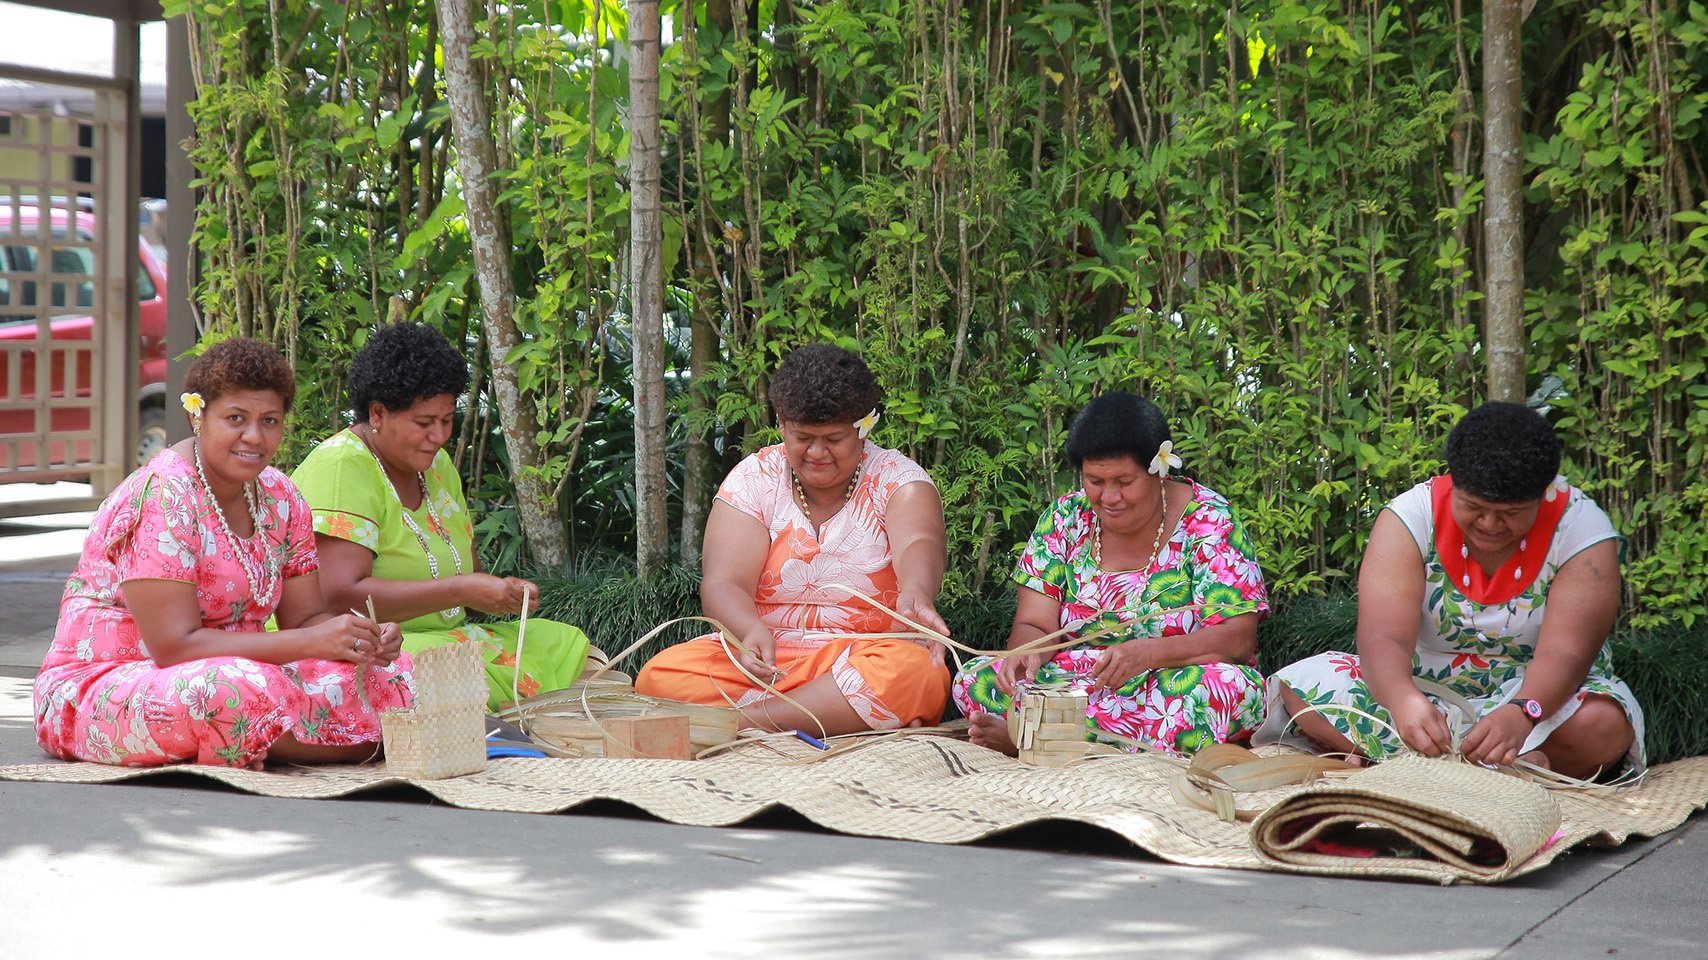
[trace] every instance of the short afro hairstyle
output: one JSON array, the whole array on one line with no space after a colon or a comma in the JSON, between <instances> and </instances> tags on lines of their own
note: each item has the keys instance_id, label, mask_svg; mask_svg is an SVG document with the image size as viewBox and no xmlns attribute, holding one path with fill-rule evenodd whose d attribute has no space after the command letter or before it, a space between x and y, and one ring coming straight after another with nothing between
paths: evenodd
<instances>
[{"instance_id":1,"label":"short afro hairstyle","mask_svg":"<svg viewBox=\"0 0 1708 960\"><path fill-rule=\"evenodd\" d=\"M1524 405L1490 401L1465 414L1449 433L1445 452L1453 486L1488 502L1508 504L1529 502L1541 498L1558 474L1561 458L1561 445L1553 429L1540 414Z\"/></svg>"},{"instance_id":2,"label":"short afro hairstyle","mask_svg":"<svg viewBox=\"0 0 1708 960\"><path fill-rule=\"evenodd\" d=\"M810 344L796 349L786 356L771 378L769 396L778 420L812 426L843 422L851 424L878 407L881 397L875 377L861 358L848 350L829 344Z\"/></svg>"},{"instance_id":3,"label":"short afro hairstyle","mask_svg":"<svg viewBox=\"0 0 1708 960\"><path fill-rule=\"evenodd\" d=\"M1163 442L1172 439L1164 414L1153 402L1129 392L1111 392L1095 398L1076 416L1068 432L1066 453L1075 470L1081 470L1085 462L1129 456L1142 467L1148 467Z\"/></svg>"},{"instance_id":4,"label":"short afro hairstyle","mask_svg":"<svg viewBox=\"0 0 1708 960\"><path fill-rule=\"evenodd\" d=\"M185 374L184 391L200 394L206 404L225 394L246 391L271 391L278 394L287 412L293 403L297 388L294 373L289 363L276 347L265 341L249 338L231 338L215 344L195 359Z\"/></svg>"},{"instance_id":5,"label":"short afro hairstyle","mask_svg":"<svg viewBox=\"0 0 1708 960\"><path fill-rule=\"evenodd\" d=\"M379 402L387 411L400 412L423 400L447 394L460 398L469 384L469 371L464 359L436 329L419 323L400 323L379 329L355 356L349 370L347 392L351 411L358 422L368 419L372 403Z\"/></svg>"}]
</instances>

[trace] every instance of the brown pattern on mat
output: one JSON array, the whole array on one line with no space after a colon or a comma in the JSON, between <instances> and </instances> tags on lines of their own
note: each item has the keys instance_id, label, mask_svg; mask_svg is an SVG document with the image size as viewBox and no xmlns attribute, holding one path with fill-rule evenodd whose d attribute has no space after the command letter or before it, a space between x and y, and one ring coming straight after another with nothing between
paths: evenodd
<instances>
[{"instance_id":1,"label":"brown pattern on mat","mask_svg":"<svg viewBox=\"0 0 1708 960\"><path fill-rule=\"evenodd\" d=\"M621 801L669 822L700 826L735 825L771 807L787 807L826 829L849 834L942 843L966 843L1041 821L1072 821L1104 828L1162 859L1182 864L1265 870L1249 841L1249 826L1176 804L1168 787L1179 762L1152 755L1098 757L1060 768L1029 767L978 746L938 737L906 737L823 758L813 748L793 743L746 748L698 761L516 758L492 761L482 773L447 780L417 781L390 775L382 765L302 768L274 772L195 766L138 769L60 762L0 767L2 780L72 783L106 783L157 776L188 775L211 779L256 795L327 800L382 787L409 786L457 807L502 812L556 813L599 799ZM1708 801L1708 756L1655 766L1641 785L1605 797L1554 791L1562 816L1562 838L1511 873L1515 877L1541 868L1578 843L1614 846L1633 836L1654 836L1675 828ZM1241 805L1264 807L1304 788L1290 787L1241 796ZM1377 859L1362 876L1392 876Z\"/></svg>"}]
</instances>

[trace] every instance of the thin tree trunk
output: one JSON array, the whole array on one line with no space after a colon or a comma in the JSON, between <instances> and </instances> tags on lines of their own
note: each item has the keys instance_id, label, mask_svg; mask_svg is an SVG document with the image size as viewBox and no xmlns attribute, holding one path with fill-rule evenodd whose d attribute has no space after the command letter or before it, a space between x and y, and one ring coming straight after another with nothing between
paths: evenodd
<instances>
[{"instance_id":1,"label":"thin tree trunk","mask_svg":"<svg viewBox=\"0 0 1708 960\"><path fill-rule=\"evenodd\" d=\"M634 383L636 434L635 478L638 570L643 577L661 568L668 560L668 520L666 490L666 401L664 387L664 343L662 305L658 65L660 24L657 0L629 0L631 241L629 297L634 344Z\"/></svg>"},{"instance_id":2,"label":"thin tree trunk","mask_svg":"<svg viewBox=\"0 0 1708 960\"><path fill-rule=\"evenodd\" d=\"M721 232L712 227L701 153L705 141L727 146L730 98L726 87L709 104L709 117L701 115L700 99L703 95L695 72L691 69L684 82L688 85L685 102L693 144L691 156L683 156L678 162L693 165L695 184L691 201L687 190L682 191L682 218L690 264L695 279L691 337L690 374L690 423L706 420L712 415L714 389L710 367L721 352L720 317L725 311L728 297L722 283L717 251L724 240ZM679 541L681 558L689 565L697 565L718 464L712 441L713 431L709 427L703 430L689 429L686 439L685 475L682 493L682 517ZM717 40L727 44L731 19L728 0L711 0L705 9L708 24L717 28ZM682 39L690 61L699 61L699 37L692 9L683 18ZM689 214L688 204L693 203L694 215Z\"/></svg>"},{"instance_id":3,"label":"thin tree trunk","mask_svg":"<svg viewBox=\"0 0 1708 960\"><path fill-rule=\"evenodd\" d=\"M452 132L456 140L457 169L464 197L482 307L484 334L491 363L493 392L511 460L521 530L536 562L552 570L562 569L567 560L567 541L549 488L538 471L543 456L534 438L535 425L514 369L502 361L521 341L514 322L515 291L511 269L511 244L507 223L500 217L492 178L497 165L488 100L471 58L472 18L468 0L435 0L440 24L447 97L451 107Z\"/></svg>"},{"instance_id":4,"label":"thin tree trunk","mask_svg":"<svg viewBox=\"0 0 1708 960\"><path fill-rule=\"evenodd\" d=\"M1453 171L1456 178L1452 186L1452 203L1455 210L1461 209L1467 189L1472 165L1475 105L1471 89L1471 71L1465 44L1465 24L1462 9L1462 0L1453 0L1455 65L1457 70L1460 118L1455 121L1450 139ZM1471 280L1463 278L1456 281L1450 293L1452 316L1455 328L1462 330L1470 324L1466 295ZM1459 251L1470 251L1472 242L1470 218L1459 218L1454 221L1453 234ZM1455 352L1456 365L1469 381L1473 372L1469 352L1462 349ZM1473 262L1467 265L1467 273L1474 274L1474 259L1467 252L1467 259Z\"/></svg>"},{"instance_id":5,"label":"thin tree trunk","mask_svg":"<svg viewBox=\"0 0 1708 960\"><path fill-rule=\"evenodd\" d=\"M1485 129L1485 232L1486 284L1484 340L1487 355L1488 399L1523 403L1526 379L1523 270L1522 202L1521 0L1492 0L1484 5L1483 38Z\"/></svg>"}]
</instances>

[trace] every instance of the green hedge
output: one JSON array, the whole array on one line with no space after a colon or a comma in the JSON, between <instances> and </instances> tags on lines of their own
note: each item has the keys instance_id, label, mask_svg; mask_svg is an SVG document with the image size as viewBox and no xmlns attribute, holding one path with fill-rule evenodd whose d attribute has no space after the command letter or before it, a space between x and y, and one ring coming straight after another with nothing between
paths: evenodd
<instances>
[{"instance_id":1,"label":"green hedge","mask_svg":"<svg viewBox=\"0 0 1708 960\"><path fill-rule=\"evenodd\" d=\"M1065 424L1097 391L1124 386L1153 396L1169 416L1183 470L1237 504L1279 603L1349 589L1375 510L1441 465L1445 430L1485 393L1481 4L1157 3L938 3L927 0L665 3L671 23L660 67L665 297L669 332L671 523L692 542L703 526L680 493L707 491L688 454L715 444L714 476L775 435L764 387L783 352L803 342L833 340L862 350L885 391L876 442L905 451L938 479L953 556L946 596L977 598L1031 529L1041 501L1073 483L1060 452ZM520 343L500 357L488 354L449 125L435 4L429 0L166 0L167 13L191 19L197 85L189 150L198 175L196 302L203 331L268 336L295 361L299 386L282 466L340 427L347 364L375 325L398 313L435 324L468 350L477 375L453 451L490 550L519 550L513 478L532 471L554 487L572 547L632 552L634 430L626 278L629 253L626 14L617 3L479 5L478 71L490 84ZM1701 4L1538 3L1523 24L1526 381L1562 436L1566 475L1595 497L1629 539L1625 615L1639 627L1701 622L1708 589L1708 185L1702 76L1708 75L1708 8ZM513 373L543 453L514 460L494 428L500 367Z\"/></svg>"},{"instance_id":2,"label":"green hedge","mask_svg":"<svg viewBox=\"0 0 1708 960\"><path fill-rule=\"evenodd\" d=\"M1626 631L1614 639L1614 666L1645 708L1648 727L1646 737L1651 763L1708 754L1708 667L1700 655L1708 646L1708 627ZM541 614L579 625L606 652L613 655L665 620L699 613L698 572L676 565L653 579L639 580L626 563L605 555L599 563L586 562L568 577L535 576L541 587ZM1333 649L1353 650L1356 622L1356 599L1349 595L1298 598L1282 605L1260 628L1259 664L1266 674L1297 660ZM1015 605L1013 590L998 584L981 596L948 602L942 611L958 639L980 649L1000 649L1006 638ZM623 668L631 673L660 649L704 632L704 624L688 623L665 632L627 659Z\"/></svg>"}]
</instances>

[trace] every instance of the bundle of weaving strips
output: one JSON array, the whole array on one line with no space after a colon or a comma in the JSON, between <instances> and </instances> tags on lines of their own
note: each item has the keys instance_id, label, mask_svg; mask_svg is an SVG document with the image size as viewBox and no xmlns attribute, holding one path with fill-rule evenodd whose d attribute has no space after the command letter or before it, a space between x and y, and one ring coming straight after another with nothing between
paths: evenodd
<instances>
[{"instance_id":1,"label":"bundle of weaving strips","mask_svg":"<svg viewBox=\"0 0 1708 960\"><path fill-rule=\"evenodd\" d=\"M1516 871L1553 841L1561 823L1560 809L1549 792L1525 780L1467 763L1411 756L1394 759L1355 775L1310 786L1267 809L1252 822L1251 841L1257 855L1270 865L1283 870L1344 875L1399 875L1448 883L1463 880L1495 882Z\"/></svg>"},{"instance_id":2,"label":"bundle of weaving strips","mask_svg":"<svg viewBox=\"0 0 1708 960\"><path fill-rule=\"evenodd\" d=\"M738 712L731 707L686 703L638 694L629 681L608 675L587 678L561 690L544 693L524 699L499 713L500 718L517 725L550 755L567 758L604 756L607 738L603 722L616 718L658 716L686 716L690 721L689 739L696 752L728 744L737 738Z\"/></svg>"}]
</instances>

